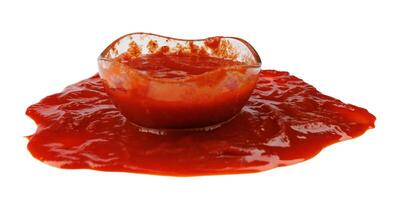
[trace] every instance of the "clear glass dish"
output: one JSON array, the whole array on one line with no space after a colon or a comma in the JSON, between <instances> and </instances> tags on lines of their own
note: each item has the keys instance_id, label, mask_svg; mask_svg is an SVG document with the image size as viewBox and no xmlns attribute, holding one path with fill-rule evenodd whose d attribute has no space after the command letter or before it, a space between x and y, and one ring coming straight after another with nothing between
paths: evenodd
<instances>
[{"instance_id":1,"label":"clear glass dish","mask_svg":"<svg viewBox=\"0 0 395 200\"><path fill-rule=\"evenodd\" d=\"M240 38L216 36L204 39L192 40L178 39L147 33L133 33L121 37L110 44L98 57L99 73L107 92L117 108L121 111L123 115L133 123L147 128L183 129L215 126L229 120L240 112L256 85L261 65L261 61L258 54L250 44ZM219 58L237 62L237 65L222 66L217 69L200 74L174 78L167 78L153 77L116 59L121 55L127 55L130 60L151 54L161 54L165 55L186 54L195 56Z\"/></svg>"}]
</instances>

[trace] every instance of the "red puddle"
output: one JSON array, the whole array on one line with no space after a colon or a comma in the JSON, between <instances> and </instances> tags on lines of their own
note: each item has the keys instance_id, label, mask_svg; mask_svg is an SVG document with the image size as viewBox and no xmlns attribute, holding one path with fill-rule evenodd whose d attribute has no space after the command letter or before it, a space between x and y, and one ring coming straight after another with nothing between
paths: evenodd
<instances>
[{"instance_id":1,"label":"red puddle","mask_svg":"<svg viewBox=\"0 0 395 200\"><path fill-rule=\"evenodd\" d=\"M162 131L158 134L148 133L132 124L117 110L108 97L98 75L69 86L62 92L44 98L40 102L29 107L26 112L38 125L37 132L29 137L28 149L34 157L53 166L70 169L83 168L107 171L119 171L178 176L186 176L256 172L303 161L312 157L325 147L331 144L360 136L368 129L374 127L375 117L365 109L345 103L320 93L314 87L287 73L271 70L263 70L260 75L257 86L247 104L234 119L218 128L210 131Z\"/></svg>"}]
</instances>

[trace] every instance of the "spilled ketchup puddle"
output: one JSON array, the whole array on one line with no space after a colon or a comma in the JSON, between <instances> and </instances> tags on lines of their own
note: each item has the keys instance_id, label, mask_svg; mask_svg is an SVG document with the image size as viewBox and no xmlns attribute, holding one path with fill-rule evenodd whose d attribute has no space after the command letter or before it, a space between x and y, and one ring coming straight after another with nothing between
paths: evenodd
<instances>
[{"instance_id":1,"label":"spilled ketchup puddle","mask_svg":"<svg viewBox=\"0 0 395 200\"><path fill-rule=\"evenodd\" d=\"M97 75L67 87L63 92L52 95L29 107L26 112L38 125L37 132L29 137L28 149L34 157L53 166L70 169L83 168L107 171L119 171L178 176L186 176L256 172L300 162L312 157L330 144L360 136L368 129L374 127L375 117L365 109L345 103L320 93L312 86L286 72L263 70L260 75L257 86L247 104L236 118L214 130L198 132L164 131L154 134L133 125L116 109L105 92L100 79Z\"/></svg>"}]
</instances>

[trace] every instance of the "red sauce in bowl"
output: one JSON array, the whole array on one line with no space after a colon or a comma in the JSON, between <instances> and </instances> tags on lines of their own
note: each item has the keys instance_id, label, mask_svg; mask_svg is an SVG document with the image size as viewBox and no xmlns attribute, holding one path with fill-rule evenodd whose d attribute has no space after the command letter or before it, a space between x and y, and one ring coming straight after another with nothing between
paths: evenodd
<instances>
[{"instance_id":1,"label":"red sauce in bowl","mask_svg":"<svg viewBox=\"0 0 395 200\"><path fill-rule=\"evenodd\" d=\"M213 57L205 56L199 56L187 54L167 54L150 54L135 58L131 59L125 54L117 58L118 62L122 62L131 68L139 70L142 73L152 78L162 79L179 79L189 77L192 75L198 75L215 70L232 66L236 66L247 65L242 62L232 60Z\"/></svg>"},{"instance_id":2,"label":"red sauce in bowl","mask_svg":"<svg viewBox=\"0 0 395 200\"><path fill-rule=\"evenodd\" d=\"M365 109L345 103L323 94L302 80L285 72L266 70L260 73L257 85L247 103L235 118L218 128L208 131L182 131L163 130L153 134L129 122L114 105L105 91L100 78L96 75L90 78L69 86L62 92L48 96L27 109L27 115L34 119L38 126L37 132L29 137L28 149L34 157L46 163L57 167L70 169L83 168L107 171L119 171L178 176L187 176L255 172L297 163L312 157L331 144L360 136L368 129L374 127L375 117Z\"/></svg>"},{"instance_id":3,"label":"red sauce in bowl","mask_svg":"<svg viewBox=\"0 0 395 200\"><path fill-rule=\"evenodd\" d=\"M196 128L217 125L234 117L246 103L256 85L259 69L255 66L250 68L244 63L227 59L189 54L167 54L157 53L131 58L127 54L123 54L116 58L110 69L103 74L103 82L106 90L115 105L128 120L143 127L160 128ZM110 77L121 80L117 86L106 80L115 80Z\"/></svg>"},{"instance_id":4,"label":"red sauce in bowl","mask_svg":"<svg viewBox=\"0 0 395 200\"><path fill-rule=\"evenodd\" d=\"M218 36L199 40L185 40L144 33L134 33L122 37L116 40L107 47L99 57L99 74L103 81L104 87L113 103L128 120L142 127L174 129L187 129L217 126L222 123L228 121L238 113L247 101L255 87L261 65L259 56L252 46L242 39Z\"/></svg>"}]
</instances>

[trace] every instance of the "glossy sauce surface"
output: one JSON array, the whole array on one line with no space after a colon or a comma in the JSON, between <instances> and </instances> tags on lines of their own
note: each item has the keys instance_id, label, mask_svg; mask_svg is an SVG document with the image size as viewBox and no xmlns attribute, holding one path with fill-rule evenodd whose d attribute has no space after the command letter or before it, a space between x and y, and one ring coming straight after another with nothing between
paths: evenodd
<instances>
[{"instance_id":1,"label":"glossy sauce surface","mask_svg":"<svg viewBox=\"0 0 395 200\"><path fill-rule=\"evenodd\" d=\"M185 54L183 55L176 55L150 54L146 55L132 59L127 58L127 56L122 55L117 58L121 62L150 76L154 78L182 78L187 77L193 75L197 75L214 70L220 68L232 66L243 65L243 63L231 60L218 58L214 57L204 56L197 56Z\"/></svg>"},{"instance_id":2,"label":"glossy sauce surface","mask_svg":"<svg viewBox=\"0 0 395 200\"><path fill-rule=\"evenodd\" d=\"M48 164L62 168L85 168L108 171L119 171L179 176L187 176L255 172L292 164L311 158L323 148L331 144L359 136L374 125L375 117L365 109L348 104L320 93L312 86L285 72L266 70L261 72L257 85L247 104L234 119L218 128L210 131L183 132L179 131L159 131L155 135L132 124L115 108L104 90L102 83L97 75L67 87L63 92L49 96L27 109L27 115L34 119L38 126L37 132L29 137L28 149L34 157Z\"/></svg>"},{"instance_id":3,"label":"glossy sauce surface","mask_svg":"<svg viewBox=\"0 0 395 200\"><path fill-rule=\"evenodd\" d=\"M143 127L172 129L177 128L192 128L214 126L230 119L238 113L247 101L255 87L259 72L259 68L234 60L182 52L166 53L160 52L132 57L129 51L116 57L109 68L104 69L101 75L105 89L114 104L128 120Z\"/></svg>"}]
</instances>

